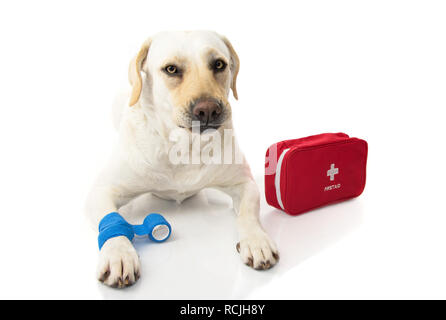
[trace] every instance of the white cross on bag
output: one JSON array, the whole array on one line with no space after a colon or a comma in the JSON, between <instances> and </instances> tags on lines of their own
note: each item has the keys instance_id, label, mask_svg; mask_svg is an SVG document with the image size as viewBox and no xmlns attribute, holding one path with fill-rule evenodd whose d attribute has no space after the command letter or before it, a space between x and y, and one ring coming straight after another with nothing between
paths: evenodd
<instances>
[{"instance_id":1,"label":"white cross on bag","mask_svg":"<svg viewBox=\"0 0 446 320\"><path fill-rule=\"evenodd\" d=\"M335 164L331 164L331 165L330 169L327 172L327 176L330 176L330 181L334 181L335 175L339 173L339 168L335 168Z\"/></svg>"}]
</instances>

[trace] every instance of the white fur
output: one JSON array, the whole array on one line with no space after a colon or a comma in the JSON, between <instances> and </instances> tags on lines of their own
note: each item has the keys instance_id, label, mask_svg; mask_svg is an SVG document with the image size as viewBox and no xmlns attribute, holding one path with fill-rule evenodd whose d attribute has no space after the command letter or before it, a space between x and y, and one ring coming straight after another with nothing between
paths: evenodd
<instances>
[{"instance_id":1,"label":"white fur","mask_svg":"<svg viewBox=\"0 0 446 320\"><path fill-rule=\"evenodd\" d=\"M238 248L243 262L257 269L266 269L275 264L278 258L277 250L273 242L262 228L259 219L259 207L260 197L258 189L253 180L247 163L226 165L208 164L187 164L173 165L168 158L168 153L174 142L168 140L170 132L179 128L171 117L173 107L168 90L156 71L166 58L173 55L185 56L192 61L200 58L199 52L205 47L216 48L229 59L229 51L219 36L213 32L201 31L197 32L176 32L160 33L154 37L146 62L143 67L143 74L150 75L150 86L148 82L149 76L143 77L143 87L141 96L136 106L129 107L126 99L120 98L118 105L114 106L115 114L114 120L119 132L119 141L108 164L97 180L87 202L87 213L97 231L98 222L107 214L115 211L138 195L149 192L165 199L181 201L195 194L204 188L216 188L225 192L233 198L235 209L238 215L237 224L240 242ZM140 270L139 259L130 241L123 236L107 240L99 254L99 263L97 269L97 278L109 286L122 287L130 285L138 279ZM232 123L230 119L225 123L224 128L232 128ZM230 93L230 82L225 91Z\"/></svg>"}]
</instances>

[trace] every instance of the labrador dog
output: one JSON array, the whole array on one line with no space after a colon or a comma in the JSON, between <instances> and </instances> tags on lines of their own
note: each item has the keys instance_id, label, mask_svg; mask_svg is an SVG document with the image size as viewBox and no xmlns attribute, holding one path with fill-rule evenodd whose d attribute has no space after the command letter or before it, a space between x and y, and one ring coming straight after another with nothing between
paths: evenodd
<instances>
[{"instance_id":1,"label":"labrador dog","mask_svg":"<svg viewBox=\"0 0 446 320\"><path fill-rule=\"evenodd\" d=\"M110 160L93 187L87 201L87 214L97 230L100 220L110 212L119 212L120 208L139 195L146 193L151 193L161 198L180 202L206 188L215 188L232 196L239 238L236 248L245 264L259 270L268 269L277 263L279 256L276 246L261 226L259 219L260 195L249 168L234 139L226 139L209 153L212 159L221 150L225 149L225 161L204 161L199 157L208 145L195 142L202 137L221 136L232 130L231 107L228 101L230 89L237 100L236 80L241 63L232 45L225 37L210 31L188 31L184 32L162 32L146 40L129 66L129 78L131 89L118 113L117 122L119 138ZM123 235L106 241L99 253L97 279L107 285L120 288L131 285L139 279L141 270L138 256L131 242ZM183 138L183 149L188 157L181 156L181 161L174 161L177 154L178 139L172 139L172 132L180 133ZM198 156L201 161L182 161ZM226 150L232 151L227 157Z\"/></svg>"}]
</instances>

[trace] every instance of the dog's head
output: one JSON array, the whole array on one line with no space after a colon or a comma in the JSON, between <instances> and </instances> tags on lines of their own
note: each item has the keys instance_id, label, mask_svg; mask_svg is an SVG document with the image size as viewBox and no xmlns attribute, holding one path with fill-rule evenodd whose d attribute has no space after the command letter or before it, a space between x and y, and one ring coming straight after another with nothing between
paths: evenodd
<instances>
[{"instance_id":1,"label":"dog's head","mask_svg":"<svg viewBox=\"0 0 446 320\"><path fill-rule=\"evenodd\" d=\"M237 100L236 80L239 69L239 59L230 42L224 37L209 31L193 31L189 32L166 32L160 33L144 42L139 52L129 65L129 79L132 86L132 92L129 103L130 106L136 105L142 96L160 112L168 113L176 126L191 129L193 123L199 123L201 132L209 128L218 128L231 118L231 109L228 99L230 88Z\"/></svg>"}]
</instances>

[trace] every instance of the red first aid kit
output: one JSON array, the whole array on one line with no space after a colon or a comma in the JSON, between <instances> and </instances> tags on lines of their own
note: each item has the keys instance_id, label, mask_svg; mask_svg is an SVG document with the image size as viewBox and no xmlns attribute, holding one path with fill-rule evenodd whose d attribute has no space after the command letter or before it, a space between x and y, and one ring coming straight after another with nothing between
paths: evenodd
<instances>
[{"instance_id":1,"label":"red first aid kit","mask_svg":"<svg viewBox=\"0 0 446 320\"><path fill-rule=\"evenodd\" d=\"M268 204L291 215L295 215L329 204L359 196L364 190L366 179L366 167L368 148L367 142L357 138L350 138L346 133L327 133L303 138L278 142L267 149L265 165L265 193Z\"/></svg>"}]
</instances>

